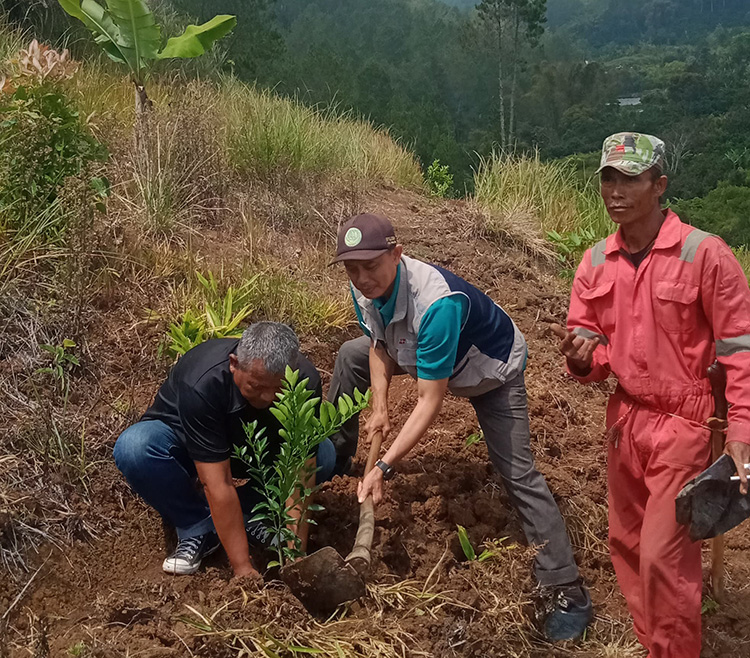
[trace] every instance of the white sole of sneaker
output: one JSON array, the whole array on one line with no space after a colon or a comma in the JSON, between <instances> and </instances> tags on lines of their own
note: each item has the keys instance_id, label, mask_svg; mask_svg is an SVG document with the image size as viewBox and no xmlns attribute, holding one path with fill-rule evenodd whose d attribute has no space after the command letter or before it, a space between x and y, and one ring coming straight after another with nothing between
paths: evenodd
<instances>
[{"instance_id":1,"label":"white sole of sneaker","mask_svg":"<svg viewBox=\"0 0 750 658\"><path fill-rule=\"evenodd\" d=\"M209 556L215 552L220 548L221 544L220 543L207 551L199 562L191 566L185 564L180 560L176 560L172 558L166 558L163 563L162 568L164 572L173 575L192 575L198 571L204 558Z\"/></svg>"}]
</instances>

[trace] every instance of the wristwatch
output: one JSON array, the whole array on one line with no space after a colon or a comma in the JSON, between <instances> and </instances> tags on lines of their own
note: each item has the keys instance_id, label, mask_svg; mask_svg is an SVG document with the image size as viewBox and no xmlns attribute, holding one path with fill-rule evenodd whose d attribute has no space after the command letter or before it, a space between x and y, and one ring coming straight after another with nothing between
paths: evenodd
<instances>
[{"instance_id":1,"label":"wristwatch","mask_svg":"<svg viewBox=\"0 0 750 658\"><path fill-rule=\"evenodd\" d=\"M383 479L386 481L390 480L396 473L394 468L383 461L379 459L375 464L375 466L381 469L383 473Z\"/></svg>"}]
</instances>

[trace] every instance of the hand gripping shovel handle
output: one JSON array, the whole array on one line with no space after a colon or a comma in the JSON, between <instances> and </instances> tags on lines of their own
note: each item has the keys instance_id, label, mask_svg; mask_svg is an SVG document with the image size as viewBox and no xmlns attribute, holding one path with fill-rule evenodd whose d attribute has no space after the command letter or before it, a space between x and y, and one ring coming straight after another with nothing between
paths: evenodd
<instances>
[{"instance_id":1,"label":"hand gripping shovel handle","mask_svg":"<svg viewBox=\"0 0 750 658\"><path fill-rule=\"evenodd\" d=\"M359 525L354 546L351 552L346 558L346 562L351 564L360 575L364 575L369 568L371 560L371 549L374 533L374 503L370 494L360 506L360 514ZM370 449L365 469L365 477L374 467L380 453L382 438L382 433L378 430L372 437Z\"/></svg>"}]
</instances>

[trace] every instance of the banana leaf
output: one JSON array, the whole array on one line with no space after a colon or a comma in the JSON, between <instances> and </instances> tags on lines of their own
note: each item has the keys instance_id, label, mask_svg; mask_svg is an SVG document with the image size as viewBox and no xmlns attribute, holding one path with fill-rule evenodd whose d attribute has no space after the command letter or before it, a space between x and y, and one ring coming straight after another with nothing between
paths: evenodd
<instances>
[{"instance_id":1,"label":"banana leaf","mask_svg":"<svg viewBox=\"0 0 750 658\"><path fill-rule=\"evenodd\" d=\"M161 39L159 27L152 12L144 0L107 0L109 12L120 31L120 44L125 48L133 49L138 64L137 73L146 66L149 61L156 58Z\"/></svg>"},{"instance_id":2,"label":"banana leaf","mask_svg":"<svg viewBox=\"0 0 750 658\"><path fill-rule=\"evenodd\" d=\"M237 21L235 16L227 15L218 15L201 25L188 25L183 34L169 39L164 49L156 55L158 59L179 58L191 58L200 56L210 49L214 43L230 32L235 26Z\"/></svg>"}]
</instances>

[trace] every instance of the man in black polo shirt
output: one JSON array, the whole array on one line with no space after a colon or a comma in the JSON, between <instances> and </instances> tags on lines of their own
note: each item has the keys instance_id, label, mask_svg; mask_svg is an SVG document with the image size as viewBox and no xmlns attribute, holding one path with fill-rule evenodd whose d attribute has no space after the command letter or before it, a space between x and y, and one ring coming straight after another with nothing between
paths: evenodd
<instances>
[{"instance_id":1,"label":"man in black polo shirt","mask_svg":"<svg viewBox=\"0 0 750 658\"><path fill-rule=\"evenodd\" d=\"M247 478L248 474L238 460L230 459L234 445L243 445L247 439L242 424L258 420L259 427L266 427L270 457L275 456L281 442L277 431L282 428L269 409L281 387L284 372L287 365L300 370L300 378L309 378L308 387L321 397L320 375L310 361L300 354L298 340L291 327L275 322L259 322L250 326L240 339L212 339L190 350L179 360L158 392L154 402L138 423L125 430L115 443L114 456L116 464L134 490L177 530L178 542L175 552L164 560L163 571L176 574L193 574L199 567L202 559L223 545L236 576L259 576L249 558L248 536L263 543L267 538L262 527L246 528L245 522L262 495L249 484L235 489L232 478ZM335 464L335 449L327 438L317 449L317 482L329 480ZM307 523L297 529L304 543ZM196 474L204 486L202 494L195 484ZM291 513L299 519L300 509Z\"/></svg>"}]
</instances>

